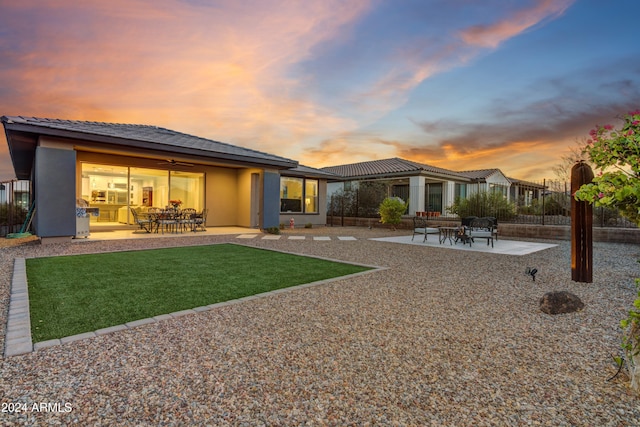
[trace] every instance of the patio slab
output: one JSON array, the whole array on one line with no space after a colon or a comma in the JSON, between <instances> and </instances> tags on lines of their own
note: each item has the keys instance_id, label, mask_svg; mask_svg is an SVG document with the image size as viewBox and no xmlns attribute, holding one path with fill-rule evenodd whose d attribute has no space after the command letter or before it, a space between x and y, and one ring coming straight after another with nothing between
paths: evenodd
<instances>
[{"instance_id":1,"label":"patio slab","mask_svg":"<svg viewBox=\"0 0 640 427\"><path fill-rule=\"evenodd\" d=\"M428 247L449 249L465 251L469 251L521 256L542 250L558 246L554 244L509 240L494 240L494 247L486 244L486 240L478 240L470 246L461 243L451 244L447 241L441 244L438 239L438 236L429 236L428 240L423 242L423 236L417 235L412 242L412 235L400 236L378 238L372 238L368 240Z\"/></svg>"}]
</instances>

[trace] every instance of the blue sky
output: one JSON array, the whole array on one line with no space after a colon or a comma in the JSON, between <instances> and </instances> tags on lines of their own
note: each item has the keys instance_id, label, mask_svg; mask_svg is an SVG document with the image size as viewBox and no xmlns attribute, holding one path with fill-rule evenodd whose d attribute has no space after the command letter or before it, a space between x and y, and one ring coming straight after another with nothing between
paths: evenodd
<instances>
[{"instance_id":1,"label":"blue sky","mask_svg":"<svg viewBox=\"0 0 640 427\"><path fill-rule=\"evenodd\" d=\"M598 0L424 0L226 1L134 0L96 1L0 1L0 114L155 125L293 158L312 168L392 157L400 157L454 170L498 168L511 177L535 180L554 178L551 168L561 163L561 157L596 124L617 123L616 117L640 107L640 2L633 0L602 1ZM4 138L0 142L0 180L14 177Z\"/></svg>"}]
</instances>

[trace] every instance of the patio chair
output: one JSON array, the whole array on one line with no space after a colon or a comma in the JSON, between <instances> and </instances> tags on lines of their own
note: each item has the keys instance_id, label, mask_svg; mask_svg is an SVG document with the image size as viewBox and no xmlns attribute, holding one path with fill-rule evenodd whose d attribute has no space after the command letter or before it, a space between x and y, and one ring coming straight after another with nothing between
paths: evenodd
<instances>
[{"instance_id":1,"label":"patio chair","mask_svg":"<svg viewBox=\"0 0 640 427\"><path fill-rule=\"evenodd\" d=\"M475 238L483 239L481 238L487 239L487 245L491 244L492 248L494 246L494 242L493 221L485 217L486 218L476 218L472 220L469 227L466 227L468 237L472 240L470 241L475 243Z\"/></svg>"},{"instance_id":2,"label":"patio chair","mask_svg":"<svg viewBox=\"0 0 640 427\"><path fill-rule=\"evenodd\" d=\"M187 228L192 231L195 224L195 220L194 216L196 215L196 210L193 208L185 208L180 212L179 225L183 230Z\"/></svg>"},{"instance_id":3,"label":"patio chair","mask_svg":"<svg viewBox=\"0 0 640 427\"><path fill-rule=\"evenodd\" d=\"M193 224L192 231L195 232L199 230L202 231L206 231L206 220L208 212L208 208L204 208L201 213L196 213L193 217Z\"/></svg>"},{"instance_id":4,"label":"patio chair","mask_svg":"<svg viewBox=\"0 0 640 427\"><path fill-rule=\"evenodd\" d=\"M134 223L138 225L140 230L143 230L149 233L151 232L154 224L154 219L148 215L142 215L137 212L134 208L130 208L132 215L133 215Z\"/></svg>"},{"instance_id":5,"label":"patio chair","mask_svg":"<svg viewBox=\"0 0 640 427\"><path fill-rule=\"evenodd\" d=\"M413 217L413 229L412 242L416 234L420 234L424 235L423 241L427 241L427 234L439 234L440 232L439 228L428 227L427 222L427 217L421 217L415 216L417 217Z\"/></svg>"},{"instance_id":6,"label":"patio chair","mask_svg":"<svg viewBox=\"0 0 640 427\"><path fill-rule=\"evenodd\" d=\"M492 230L493 236L496 241L498 240L498 225L497 218L493 217L484 217L487 219L491 221L492 221Z\"/></svg>"},{"instance_id":7,"label":"patio chair","mask_svg":"<svg viewBox=\"0 0 640 427\"><path fill-rule=\"evenodd\" d=\"M170 208L161 211L157 216L157 227L162 230L162 234L164 234L165 230L177 233L178 229L179 221L179 216L178 212L174 209Z\"/></svg>"},{"instance_id":8,"label":"patio chair","mask_svg":"<svg viewBox=\"0 0 640 427\"><path fill-rule=\"evenodd\" d=\"M462 227L470 227L473 220L474 220L479 217L475 216L467 216L469 217L464 217L461 219L461 223Z\"/></svg>"}]
</instances>

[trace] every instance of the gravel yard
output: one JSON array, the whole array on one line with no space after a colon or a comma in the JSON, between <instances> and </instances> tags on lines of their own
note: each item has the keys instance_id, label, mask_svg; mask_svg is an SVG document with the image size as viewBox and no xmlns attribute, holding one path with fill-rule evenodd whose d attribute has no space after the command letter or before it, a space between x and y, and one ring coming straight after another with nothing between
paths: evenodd
<instances>
[{"instance_id":1,"label":"gravel yard","mask_svg":"<svg viewBox=\"0 0 640 427\"><path fill-rule=\"evenodd\" d=\"M640 277L640 248L635 245L595 243L593 284L571 282L569 241L552 241L560 246L523 256L501 255L370 241L366 239L408 233L377 229L331 227L308 230L286 230L289 234L331 236L329 241L239 239L235 235L79 242L51 245L6 239L0 252L0 343L3 347L13 258L229 242L387 267L378 272L254 300L0 360L1 424L157 425L340 426L346 425L451 426L628 426L640 424L640 399L632 394L623 375L607 381L616 371L610 355L618 355L621 332L618 325L635 298L634 277ZM582 312L552 317L539 311L538 300L546 291L567 290L578 295L586 305ZM528 266L539 269L535 282L523 273ZM338 241L335 236L355 236L356 241Z\"/></svg>"}]
</instances>

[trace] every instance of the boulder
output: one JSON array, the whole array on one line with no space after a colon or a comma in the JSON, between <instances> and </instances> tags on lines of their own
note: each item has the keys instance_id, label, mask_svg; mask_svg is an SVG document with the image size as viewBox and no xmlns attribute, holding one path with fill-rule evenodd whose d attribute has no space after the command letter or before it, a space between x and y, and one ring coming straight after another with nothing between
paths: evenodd
<instances>
[{"instance_id":1,"label":"boulder","mask_svg":"<svg viewBox=\"0 0 640 427\"><path fill-rule=\"evenodd\" d=\"M540 309L545 313L553 315L558 314L572 313L573 312L583 310L584 304L577 295L564 291L547 292L540 300Z\"/></svg>"}]
</instances>

